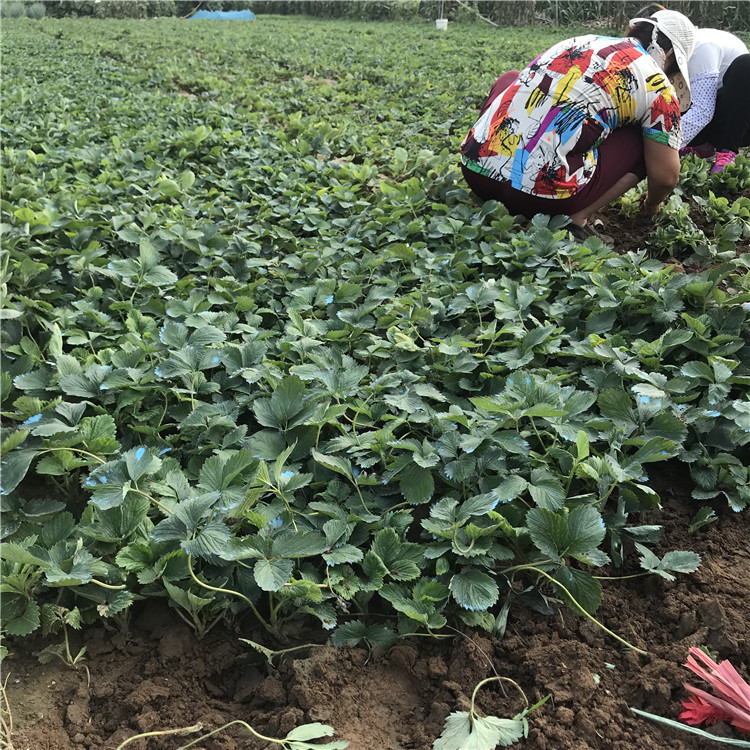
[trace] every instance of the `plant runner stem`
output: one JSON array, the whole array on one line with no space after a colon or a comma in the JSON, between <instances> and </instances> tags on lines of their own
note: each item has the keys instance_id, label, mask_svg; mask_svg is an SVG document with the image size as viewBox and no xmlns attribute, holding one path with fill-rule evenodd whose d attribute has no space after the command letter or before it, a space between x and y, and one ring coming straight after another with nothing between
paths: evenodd
<instances>
[{"instance_id":1,"label":"plant runner stem","mask_svg":"<svg viewBox=\"0 0 750 750\"><path fill-rule=\"evenodd\" d=\"M250 599L241 593L236 591L212 586L199 580L195 574L192 567L192 554L188 554L188 569L190 574L194 581L204 588L217 592L230 594L238 597L242 599L248 604L255 615L264 628L270 632L274 632L272 627L266 622Z\"/></svg>"},{"instance_id":2,"label":"plant runner stem","mask_svg":"<svg viewBox=\"0 0 750 750\"><path fill-rule=\"evenodd\" d=\"M129 491L135 492L145 497L150 501L167 513L168 515L172 515L173 511L168 508L164 505L148 494L134 487L130 487Z\"/></svg>"},{"instance_id":3,"label":"plant runner stem","mask_svg":"<svg viewBox=\"0 0 750 750\"><path fill-rule=\"evenodd\" d=\"M181 734L191 734L201 730L203 726L200 722L192 726L166 730L158 730L135 735L127 739L118 746L115 750L120 750L130 743L142 738L158 736Z\"/></svg>"},{"instance_id":4,"label":"plant runner stem","mask_svg":"<svg viewBox=\"0 0 750 750\"><path fill-rule=\"evenodd\" d=\"M177 749L180 750L185 750L210 737L224 730L233 725L238 724L244 727L256 737L267 742L269 742L286 746L286 742L284 740L265 736L259 733L248 724L241 720L234 720L218 728Z\"/></svg>"},{"instance_id":5,"label":"plant runner stem","mask_svg":"<svg viewBox=\"0 0 750 750\"><path fill-rule=\"evenodd\" d=\"M524 691L515 681L510 678L498 675L498 676L489 677L481 681L476 685L472 694L470 712L472 715L476 715L474 708L476 695L479 689L484 685L490 682L497 681L505 681L510 683L516 687L523 697L526 707L529 707L529 701Z\"/></svg>"},{"instance_id":6,"label":"plant runner stem","mask_svg":"<svg viewBox=\"0 0 750 750\"><path fill-rule=\"evenodd\" d=\"M584 609L577 601L566 587L547 573L532 565L516 566L515 570L529 570L534 571L548 579L552 583L564 591L575 606L582 614L611 636L632 650L643 655L647 655L647 652L633 645L609 629Z\"/></svg>"},{"instance_id":7,"label":"plant runner stem","mask_svg":"<svg viewBox=\"0 0 750 750\"><path fill-rule=\"evenodd\" d=\"M98 456L85 450L73 447L50 447L39 451L39 455L47 452L54 451L66 451L77 452L89 456L94 459L98 461L102 464L106 464L105 460Z\"/></svg>"},{"instance_id":8,"label":"plant runner stem","mask_svg":"<svg viewBox=\"0 0 750 750\"><path fill-rule=\"evenodd\" d=\"M106 589L113 590L122 590L126 589L126 585L112 585L104 583L96 579L92 578L90 582L99 586Z\"/></svg>"}]
</instances>

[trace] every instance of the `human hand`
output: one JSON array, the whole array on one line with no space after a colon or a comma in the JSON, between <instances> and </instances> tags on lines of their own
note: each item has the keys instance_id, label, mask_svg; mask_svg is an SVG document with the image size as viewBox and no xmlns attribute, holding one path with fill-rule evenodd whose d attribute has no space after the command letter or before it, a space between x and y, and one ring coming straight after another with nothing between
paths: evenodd
<instances>
[{"instance_id":1,"label":"human hand","mask_svg":"<svg viewBox=\"0 0 750 750\"><path fill-rule=\"evenodd\" d=\"M640 199L640 212L648 216L653 216L659 213L663 206L663 200L656 203L651 202L649 199L648 193L644 193Z\"/></svg>"}]
</instances>

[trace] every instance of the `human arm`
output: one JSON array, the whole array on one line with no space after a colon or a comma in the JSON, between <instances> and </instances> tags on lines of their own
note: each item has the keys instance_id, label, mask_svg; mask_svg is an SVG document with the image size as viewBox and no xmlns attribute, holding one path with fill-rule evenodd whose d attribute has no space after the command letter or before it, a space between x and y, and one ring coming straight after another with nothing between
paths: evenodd
<instances>
[{"instance_id":1,"label":"human arm","mask_svg":"<svg viewBox=\"0 0 750 750\"><path fill-rule=\"evenodd\" d=\"M714 116L716 103L716 97L720 82L718 69L708 71L691 80L691 93L692 103L690 108L682 117L682 145L686 146L710 123Z\"/></svg>"},{"instance_id":2,"label":"human arm","mask_svg":"<svg viewBox=\"0 0 750 750\"><path fill-rule=\"evenodd\" d=\"M647 174L647 192L642 199L641 208L642 212L650 216L657 214L660 210L664 201L676 186L680 171L680 161L677 149L667 144L644 136L644 157Z\"/></svg>"}]
</instances>

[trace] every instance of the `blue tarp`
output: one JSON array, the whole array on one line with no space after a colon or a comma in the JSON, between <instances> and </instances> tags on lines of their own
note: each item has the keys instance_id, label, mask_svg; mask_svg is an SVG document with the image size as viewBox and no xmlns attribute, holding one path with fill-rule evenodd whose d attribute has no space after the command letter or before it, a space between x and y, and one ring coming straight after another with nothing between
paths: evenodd
<instances>
[{"instance_id":1,"label":"blue tarp","mask_svg":"<svg viewBox=\"0 0 750 750\"><path fill-rule=\"evenodd\" d=\"M190 19L231 20L255 20L256 18L255 14L250 10L234 11L215 11L199 10Z\"/></svg>"}]
</instances>

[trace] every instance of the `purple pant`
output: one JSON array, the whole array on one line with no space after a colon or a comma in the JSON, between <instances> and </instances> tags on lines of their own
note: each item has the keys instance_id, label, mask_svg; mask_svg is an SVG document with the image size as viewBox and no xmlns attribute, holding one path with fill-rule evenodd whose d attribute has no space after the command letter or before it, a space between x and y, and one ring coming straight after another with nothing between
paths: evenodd
<instances>
[{"instance_id":1,"label":"purple pant","mask_svg":"<svg viewBox=\"0 0 750 750\"><path fill-rule=\"evenodd\" d=\"M520 214L529 218L538 213L550 215L570 215L586 208L613 186L627 173L634 173L640 180L646 176L641 129L637 126L628 126L613 130L598 147L598 159L593 175L587 184L571 197L563 199L536 196L511 187L509 182L496 180L473 171L462 165L465 180L474 193L483 200L494 199L504 204L511 214ZM519 71L509 71L498 78L481 110L481 114L490 106L494 99L507 89L517 78Z\"/></svg>"}]
</instances>

